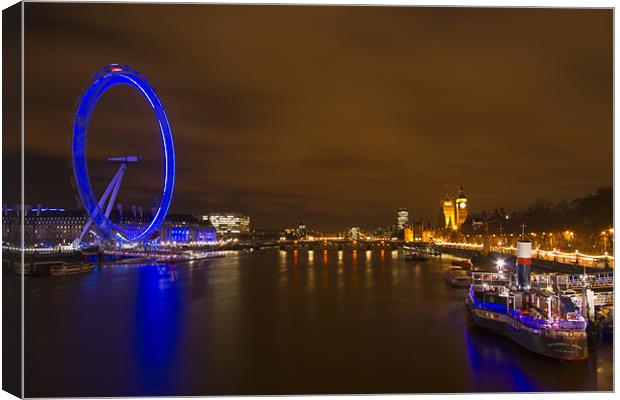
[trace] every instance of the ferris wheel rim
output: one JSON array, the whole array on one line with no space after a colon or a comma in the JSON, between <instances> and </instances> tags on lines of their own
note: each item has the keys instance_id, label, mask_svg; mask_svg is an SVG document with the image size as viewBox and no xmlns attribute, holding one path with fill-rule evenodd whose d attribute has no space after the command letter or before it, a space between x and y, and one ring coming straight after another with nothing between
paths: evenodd
<instances>
[{"instance_id":1,"label":"ferris wheel rim","mask_svg":"<svg viewBox=\"0 0 620 400\"><path fill-rule=\"evenodd\" d=\"M106 239L123 242L134 242L148 239L161 226L170 207L175 184L175 156L172 132L166 112L160 99L145 77L130 67L113 64L105 67L93 75L92 81L81 97L77 110L73 125L72 157L75 181L82 202L93 223ZM147 99L157 118L164 154L164 182L162 187L161 200L155 213L147 225L135 233L129 232L122 227L115 224L105 215L91 186L86 159L86 149L87 133L91 116L99 99L107 90L116 85L127 85L137 90Z\"/></svg>"}]
</instances>

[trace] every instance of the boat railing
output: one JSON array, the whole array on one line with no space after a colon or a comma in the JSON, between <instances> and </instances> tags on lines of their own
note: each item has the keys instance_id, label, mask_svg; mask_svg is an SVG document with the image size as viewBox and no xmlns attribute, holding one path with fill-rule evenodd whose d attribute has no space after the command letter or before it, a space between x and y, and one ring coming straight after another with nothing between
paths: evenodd
<instances>
[{"instance_id":1,"label":"boat railing","mask_svg":"<svg viewBox=\"0 0 620 400\"><path fill-rule=\"evenodd\" d=\"M510 276L501 273L479 272L472 272L472 281L475 286L480 286L484 287L489 286L506 286L510 284Z\"/></svg>"},{"instance_id":2,"label":"boat railing","mask_svg":"<svg viewBox=\"0 0 620 400\"><path fill-rule=\"evenodd\" d=\"M515 310L511 310L510 314L512 318L531 328L549 330L586 330L586 322L583 318L575 317L576 319L572 320L554 319L541 319L522 314L521 312Z\"/></svg>"},{"instance_id":3,"label":"boat railing","mask_svg":"<svg viewBox=\"0 0 620 400\"><path fill-rule=\"evenodd\" d=\"M552 280L552 275L532 274L530 280L530 282L531 286L535 287L544 288L551 286Z\"/></svg>"},{"instance_id":4,"label":"boat railing","mask_svg":"<svg viewBox=\"0 0 620 400\"><path fill-rule=\"evenodd\" d=\"M561 331L566 330L572 331L577 330L582 331L586 329L586 321L580 314L576 314L570 319L547 319L536 317L538 316L527 315L518 310L508 310L508 307L503 305L483 302L476 299L470 291L470 297L474 303L475 307L490 311L504 313L525 326L532 329L541 330Z\"/></svg>"},{"instance_id":5,"label":"boat railing","mask_svg":"<svg viewBox=\"0 0 620 400\"><path fill-rule=\"evenodd\" d=\"M614 283L613 273L607 273L568 275L561 275L556 278L559 285L564 286L567 288L581 288L585 287L590 288L602 288L613 287Z\"/></svg>"},{"instance_id":6,"label":"boat railing","mask_svg":"<svg viewBox=\"0 0 620 400\"><path fill-rule=\"evenodd\" d=\"M594 306L605 306L614 304L614 294L612 290L608 292L594 292ZM574 294L569 296L571 300L575 305L577 307L581 308L583 301L583 294Z\"/></svg>"}]
</instances>

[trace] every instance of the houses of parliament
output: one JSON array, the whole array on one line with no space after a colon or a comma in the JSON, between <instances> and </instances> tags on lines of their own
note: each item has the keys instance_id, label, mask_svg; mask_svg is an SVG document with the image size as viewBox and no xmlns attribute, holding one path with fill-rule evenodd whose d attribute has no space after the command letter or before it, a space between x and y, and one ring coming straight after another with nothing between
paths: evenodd
<instances>
[{"instance_id":1,"label":"houses of parliament","mask_svg":"<svg viewBox=\"0 0 620 400\"><path fill-rule=\"evenodd\" d=\"M468 211L468 200L464 192L462 184L461 185L458 194L454 196L448 194L442 197L440 201L440 224L443 224L444 229L458 230L467 219Z\"/></svg>"}]
</instances>

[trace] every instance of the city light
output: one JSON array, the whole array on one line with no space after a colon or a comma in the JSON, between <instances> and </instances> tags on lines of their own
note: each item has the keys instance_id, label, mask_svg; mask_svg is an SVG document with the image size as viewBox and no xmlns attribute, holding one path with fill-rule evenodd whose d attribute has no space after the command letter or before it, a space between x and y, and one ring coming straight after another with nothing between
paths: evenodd
<instances>
[{"instance_id":1,"label":"city light","mask_svg":"<svg viewBox=\"0 0 620 400\"><path fill-rule=\"evenodd\" d=\"M564 7L521 8L439 7L304 7L237 5L78 4L22 2L3 10L6 56L4 110L8 118L2 215L5 389L20 397L237 396L501 393L609 393L618 389L615 332L615 172L613 95L616 15L614 8Z\"/></svg>"}]
</instances>

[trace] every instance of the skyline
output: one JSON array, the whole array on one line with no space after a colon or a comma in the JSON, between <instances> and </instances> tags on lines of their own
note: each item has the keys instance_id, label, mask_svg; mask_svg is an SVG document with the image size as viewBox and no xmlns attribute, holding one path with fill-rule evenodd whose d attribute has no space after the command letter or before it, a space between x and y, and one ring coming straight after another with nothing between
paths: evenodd
<instances>
[{"instance_id":1,"label":"skyline","mask_svg":"<svg viewBox=\"0 0 620 400\"><path fill-rule=\"evenodd\" d=\"M518 211L541 197L556 200L577 198L602 186L612 186L612 10L402 8L390 7L182 6L114 4L27 4L26 49L26 202L78 206L70 179L70 124L75 102L93 71L115 61L141 70L154 83L169 115L177 148L178 174L171 212L239 211L252 217L255 227L291 226L301 221L322 231L350 226L380 226L395 219L395 209L406 206L412 215L434 221L445 184L451 194L463 183L472 212L501 207ZM107 157L134 153L138 147L145 162L129 171L118 200L124 204L149 204L159 187L160 151L155 140L156 122L137 92L115 87L101 99L90 128L89 166L100 189L113 175L103 161Z\"/></svg>"},{"instance_id":2,"label":"skyline","mask_svg":"<svg viewBox=\"0 0 620 400\"><path fill-rule=\"evenodd\" d=\"M505 215L507 220L511 216L511 221L503 226L504 232L520 233L524 225L534 231L544 231L544 225L550 232L555 229L549 227L550 221L541 221L537 224L532 221L532 214L543 212L575 212L574 207L580 208L577 214L597 212L599 213L612 212L605 209L607 205L605 198L613 195L613 187L600 187L596 191L577 198L553 202L546 199L539 199L525 208L517 210L506 209L502 207L484 210L470 210L468 203L466 217L461 221L468 222L461 227L468 231L472 229L476 230L475 223L481 223L487 216L492 222L496 222L494 215ZM387 220L377 225L368 226L360 225L342 226L332 230L325 230L318 227L308 226L308 230L324 234L336 234L346 232L353 228L357 228L367 232L377 229L397 229L401 221L401 211L405 210L408 214L408 227L421 224L431 230L443 230L449 228L444 225L447 218L443 204L439 209L436 218L425 219L413 214L406 208L399 208L393 211L392 220ZM193 218L197 221L203 221L211 215L237 215L249 218L254 221L255 216L244 214L234 210L211 210L199 213L183 212L183 210L178 210L167 215L175 220L180 217ZM27 211L31 214L36 211L58 211L71 213L80 212L86 216L87 212L82 207L74 208L52 207L47 204L31 204L25 203ZM304 220L284 225L267 227L251 225L252 231L280 231L288 229L296 229L301 225L307 226ZM122 212L128 215L134 212L143 212L150 217L151 209L124 204ZM7 208L9 215L15 215L17 205L11 204L4 204ZM547 216L557 221L557 215ZM566 227L560 228L556 226L556 230L564 231ZM452 196L451 200L456 200L459 196ZM601 221L589 221L597 224ZM117 213L117 206L112 211ZM585 201L587 210L583 209ZM593 218L598 219L600 215ZM597 204L593 204L593 199Z\"/></svg>"}]
</instances>

